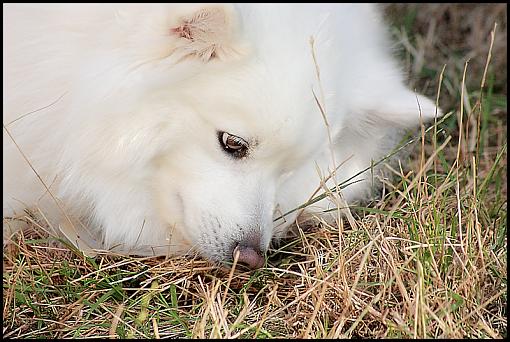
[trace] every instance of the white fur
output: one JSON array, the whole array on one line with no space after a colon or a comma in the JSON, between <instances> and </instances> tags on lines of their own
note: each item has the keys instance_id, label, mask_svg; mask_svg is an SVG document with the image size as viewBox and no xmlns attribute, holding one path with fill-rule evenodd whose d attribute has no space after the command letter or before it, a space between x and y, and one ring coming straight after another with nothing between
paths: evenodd
<instances>
[{"instance_id":1,"label":"white fur","mask_svg":"<svg viewBox=\"0 0 510 342\"><path fill-rule=\"evenodd\" d=\"M305 202L320 184L317 168L326 174L333 168L328 131L312 92L324 105L337 165L346 160L336 174L337 181L345 180L391 151L401 129L416 127L422 115L424 121L437 114L433 102L405 88L400 70L392 57L391 45L378 12L372 5L328 4L271 4L213 5L209 4L93 5L42 5L4 4L4 124L60 205L57 205L4 130L3 217L19 215L25 207L38 207L56 227L67 217L101 233L104 248L139 253L148 245L155 254L180 253L193 248L212 260L228 260L233 244L254 231L261 235L261 249L266 250L274 233L282 234L296 217L296 212L273 224L273 219ZM225 131L251 142L250 154L244 160L235 160L221 149L216 131ZM343 190L347 202L365 197L371 184L366 173L356 178L365 180ZM308 208L317 213L331 206L326 199ZM318 82L310 41L312 36L320 77Z\"/></svg>"}]
</instances>

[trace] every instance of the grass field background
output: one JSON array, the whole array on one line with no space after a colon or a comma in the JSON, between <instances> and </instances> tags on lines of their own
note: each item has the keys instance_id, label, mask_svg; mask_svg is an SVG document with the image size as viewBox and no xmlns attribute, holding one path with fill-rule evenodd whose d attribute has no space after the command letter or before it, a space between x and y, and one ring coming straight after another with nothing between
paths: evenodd
<instances>
[{"instance_id":1,"label":"grass field background","mask_svg":"<svg viewBox=\"0 0 510 342\"><path fill-rule=\"evenodd\" d=\"M378 201L350 208L351 218L340 218L334 226L317 220L315 227L297 230L299 234L269 252L267 267L251 273L240 270L220 269L201 259L171 258L137 258L106 256L89 258L52 241L34 221L33 229L22 233L3 252L3 336L13 338L70 338L74 337L153 338L173 337L316 338L332 337L355 338L505 338L507 334L507 4L401 4L384 6L395 42L396 52L408 74L410 87L437 100L447 117L436 125L421 127L408 162L386 168L395 178L384 182L383 197Z\"/></svg>"}]
</instances>

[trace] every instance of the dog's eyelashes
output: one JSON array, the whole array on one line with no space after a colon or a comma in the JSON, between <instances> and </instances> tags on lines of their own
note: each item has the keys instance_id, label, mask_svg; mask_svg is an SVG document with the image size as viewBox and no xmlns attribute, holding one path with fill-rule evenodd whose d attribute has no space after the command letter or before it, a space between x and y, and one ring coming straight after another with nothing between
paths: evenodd
<instances>
[{"instance_id":1,"label":"dog's eyelashes","mask_svg":"<svg viewBox=\"0 0 510 342\"><path fill-rule=\"evenodd\" d=\"M226 132L218 132L218 137L221 145L224 151L236 158L241 158L245 157L248 153L248 149L249 145L245 140L237 136L230 134Z\"/></svg>"}]
</instances>

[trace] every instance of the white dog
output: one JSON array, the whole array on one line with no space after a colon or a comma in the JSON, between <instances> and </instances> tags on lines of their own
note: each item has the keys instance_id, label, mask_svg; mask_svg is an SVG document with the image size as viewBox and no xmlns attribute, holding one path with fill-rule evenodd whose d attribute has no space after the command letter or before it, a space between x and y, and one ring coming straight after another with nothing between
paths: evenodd
<instances>
[{"instance_id":1,"label":"white dog","mask_svg":"<svg viewBox=\"0 0 510 342\"><path fill-rule=\"evenodd\" d=\"M391 45L377 9L367 4L241 4L146 4L142 5L4 4L4 104L3 207L5 232L26 207L34 209L81 248L102 248L123 253L160 255L196 251L210 260L221 262L232 260L234 251L239 251L239 261L253 268L262 266L271 238L283 235L299 211L280 217L309 200L324 180L329 188L357 174L388 153L401 137L401 132L439 114L433 102L405 88L400 70L392 57ZM368 196L373 178L367 171L352 179L357 182L342 190L347 203ZM332 206L327 198L306 208L307 212L319 214Z\"/></svg>"}]
</instances>

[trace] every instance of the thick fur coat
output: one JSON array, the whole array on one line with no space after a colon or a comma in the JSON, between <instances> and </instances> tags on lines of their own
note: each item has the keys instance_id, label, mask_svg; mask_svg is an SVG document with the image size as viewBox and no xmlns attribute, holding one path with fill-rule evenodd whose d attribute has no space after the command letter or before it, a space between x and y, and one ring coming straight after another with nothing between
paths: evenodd
<instances>
[{"instance_id":1,"label":"thick fur coat","mask_svg":"<svg viewBox=\"0 0 510 342\"><path fill-rule=\"evenodd\" d=\"M51 4L4 4L4 85L3 192L4 233L9 231L25 208L36 209L57 230L84 249L91 246L125 253L162 255L195 251L213 261L229 261L236 246L246 242L258 252L266 251L273 237L282 236L296 218L297 210L281 219L274 219L306 202L335 167L339 169L326 183L330 187L356 174L391 151L404 131L440 114L432 101L406 88L403 75L392 54L392 43L377 8L368 4L181 4L94 4ZM373 178L367 171L354 179L359 181L343 189L343 196L348 203L369 195ZM333 206L327 198L308 207L304 212L319 214Z\"/></svg>"}]
</instances>

